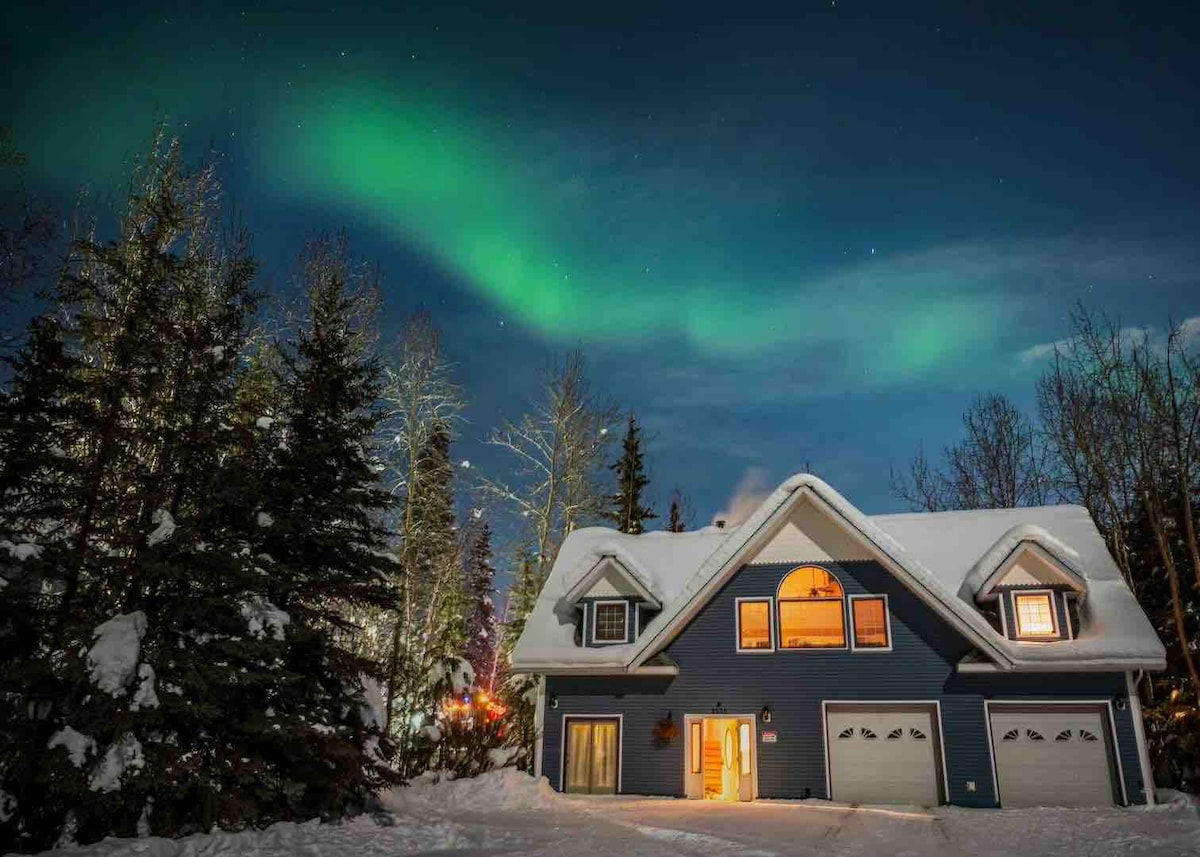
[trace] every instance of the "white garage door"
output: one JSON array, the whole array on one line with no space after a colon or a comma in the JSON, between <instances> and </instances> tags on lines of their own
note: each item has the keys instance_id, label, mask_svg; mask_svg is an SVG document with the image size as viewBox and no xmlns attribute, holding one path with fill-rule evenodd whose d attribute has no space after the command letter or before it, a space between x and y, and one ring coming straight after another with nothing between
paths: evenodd
<instances>
[{"instance_id":1,"label":"white garage door","mask_svg":"<svg viewBox=\"0 0 1200 857\"><path fill-rule=\"evenodd\" d=\"M993 706L990 711L992 740L1001 805L1005 807L1036 806L1091 806L1108 805L1114 803L1113 780L1106 738L1105 719L1100 711L1072 710L1053 711L1009 710Z\"/></svg>"},{"instance_id":2,"label":"white garage door","mask_svg":"<svg viewBox=\"0 0 1200 857\"><path fill-rule=\"evenodd\" d=\"M935 749L937 737L929 710L889 710L880 706L863 708L831 708L827 713L830 782L833 800L854 803L895 804L933 806L939 803L937 754Z\"/></svg>"}]
</instances>

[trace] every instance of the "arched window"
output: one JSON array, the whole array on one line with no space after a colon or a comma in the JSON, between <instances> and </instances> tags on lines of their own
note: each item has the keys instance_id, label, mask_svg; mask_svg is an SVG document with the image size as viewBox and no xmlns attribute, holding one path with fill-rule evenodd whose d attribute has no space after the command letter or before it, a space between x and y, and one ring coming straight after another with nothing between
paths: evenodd
<instances>
[{"instance_id":1,"label":"arched window","mask_svg":"<svg viewBox=\"0 0 1200 857\"><path fill-rule=\"evenodd\" d=\"M818 648L846 648L844 592L837 580L825 569L814 566L802 566L791 571L780 584L777 597L780 640L781 647L785 649Z\"/></svg>"}]
</instances>

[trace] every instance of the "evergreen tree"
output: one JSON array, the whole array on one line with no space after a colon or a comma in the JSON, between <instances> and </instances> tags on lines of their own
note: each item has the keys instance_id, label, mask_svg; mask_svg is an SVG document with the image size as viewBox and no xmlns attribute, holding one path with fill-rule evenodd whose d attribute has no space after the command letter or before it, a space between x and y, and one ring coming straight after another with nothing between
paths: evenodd
<instances>
[{"instance_id":1,"label":"evergreen tree","mask_svg":"<svg viewBox=\"0 0 1200 857\"><path fill-rule=\"evenodd\" d=\"M467 552L464 571L465 585L470 604L470 611L467 622L466 656L473 666L478 686L491 689L491 679L495 671L497 652L497 630L493 596L495 592L495 570L492 564L491 535L490 527L485 521L473 535Z\"/></svg>"},{"instance_id":2,"label":"evergreen tree","mask_svg":"<svg viewBox=\"0 0 1200 857\"><path fill-rule=\"evenodd\" d=\"M389 776L376 753L382 724L362 715L365 704L362 677L379 676L378 665L352 650L350 643L356 628L347 617L350 607L391 605L396 594L386 582L394 564L380 520L393 502L378 480L378 467L368 452L377 423L378 363L363 350L346 246L318 240L309 247L304 276L309 315L295 342L284 350L285 373L279 414L260 416L256 421L272 451L264 491L254 512L256 535L251 553L262 561L267 595L255 606L268 614L276 608L288 617L284 668L291 681L274 688L271 751L288 759L291 784L302 792L296 801L309 815L337 813L364 802Z\"/></svg>"},{"instance_id":3,"label":"evergreen tree","mask_svg":"<svg viewBox=\"0 0 1200 857\"><path fill-rule=\"evenodd\" d=\"M686 531L689 522L690 512L687 500L680 489L676 487L671 498L666 530L669 532L678 533Z\"/></svg>"},{"instance_id":4,"label":"evergreen tree","mask_svg":"<svg viewBox=\"0 0 1200 857\"><path fill-rule=\"evenodd\" d=\"M637 423L635 415L631 412L628 416L627 431L622 444L622 456L609 468L616 473L617 492L610 496L610 509L606 514L620 532L634 534L643 533L645 521L658 517L649 507L643 504L643 493L650 482L644 470L641 428Z\"/></svg>"}]
</instances>

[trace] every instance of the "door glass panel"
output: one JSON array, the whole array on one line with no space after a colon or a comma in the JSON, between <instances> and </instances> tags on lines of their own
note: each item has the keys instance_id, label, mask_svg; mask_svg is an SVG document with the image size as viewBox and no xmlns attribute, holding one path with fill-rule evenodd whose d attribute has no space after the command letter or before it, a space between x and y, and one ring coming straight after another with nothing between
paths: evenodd
<instances>
[{"instance_id":1,"label":"door glass panel","mask_svg":"<svg viewBox=\"0 0 1200 857\"><path fill-rule=\"evenodd\" d=\"M697 721L693 721L690 726L690 769L692 773L701 773L702 736L702 728L701 723Z\"/></svg>"},{"instance_id":2,"label":"door glass panel","mask_svg":"<svg viewBox=\"0 0 1200 857\"><path fill-rule=\"evenodd\" d=\"M566 791L571 792L585 792L589 790L589 782L591 731L591 724L587 722L569 721L567 760L568 765Z\"/></svg>"},{"instance_id":3,"label":"door glass panel","mask_svg":"<svg viewBox=\"0 0 1200 857\"><path fill-rule=\"evenodd\" d=\"M616 793L617 749L616 745L617 729L616 724L611 722L598 722L593 725L592 760L592 790L607 793Z\"/></svg>"},{"instance_id":4,"label":"door glass panel","mask_svg":"<svg viewBox=\"0 0 1200 857\"><path fill-rule=\"evenodd\" d=\"M744 776L751 774L751 731L749 723L741 723L739 726L739 746L740 774Z\"/></svg>"}]
</instances>

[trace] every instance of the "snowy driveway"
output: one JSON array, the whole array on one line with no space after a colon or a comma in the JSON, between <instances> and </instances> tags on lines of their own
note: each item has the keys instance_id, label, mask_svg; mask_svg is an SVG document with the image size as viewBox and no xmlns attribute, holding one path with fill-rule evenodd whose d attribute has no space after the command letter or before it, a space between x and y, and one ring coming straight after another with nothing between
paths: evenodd
<instances>
[{"instance_id":1,"label":"snowy driveway","mask_svg":"<svg viewBox=\"0 0 1200 857\"><path fill-rule=\"evenodd\" d=\"M1200 818L1195 807L1181 800L1149 811L1134 809L1072 810L1063 809L1003 810L872 808L809 802L764 801L738 804L633 797L583 798L557 796L544 784L510 770L471 780L419 784L392 792L383 799L391 814L355 819L342 824L278 824L263 831L194 836L181 840L115 840L53 853L105 857L292 857L396 857L400 855L528 855L532 857L667 857L768 857L772 855L958 857L1019 854L1023 857L1130 855L1194 857L1200 853Z\"/></svg>"}]
</instances>

